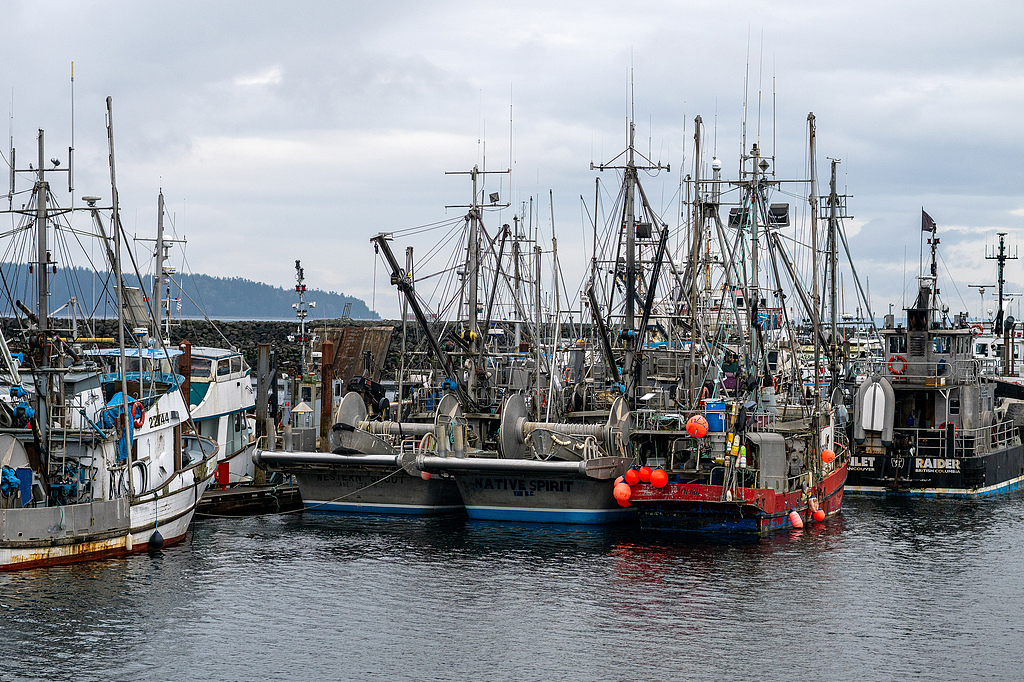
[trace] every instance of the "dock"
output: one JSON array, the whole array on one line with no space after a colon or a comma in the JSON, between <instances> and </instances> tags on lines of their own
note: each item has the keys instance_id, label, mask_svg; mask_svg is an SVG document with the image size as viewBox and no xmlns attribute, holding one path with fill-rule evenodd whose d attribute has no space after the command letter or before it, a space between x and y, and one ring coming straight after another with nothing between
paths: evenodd
<instances>
[{"instance_id":1,"label":"dock","mask_svg":"<svg viewBox=\"0 0 1024 682\"><path fill-rule=\"evenodd\" d=\"M260 486L243 485L234 487L224 488L211 487L202 495L197 510L197 516L246 516L279 512L293 511L302 507L302 502L297 485Z\"/></svg>"}]
</instances>

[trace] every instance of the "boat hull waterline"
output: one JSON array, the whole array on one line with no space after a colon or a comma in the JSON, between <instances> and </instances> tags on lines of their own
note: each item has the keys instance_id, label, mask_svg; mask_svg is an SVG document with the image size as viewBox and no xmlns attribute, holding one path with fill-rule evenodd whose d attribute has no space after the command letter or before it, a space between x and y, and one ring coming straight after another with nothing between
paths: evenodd
<instances>
[{"instance_id":1,"label":"boat hull waterline","mask_svg":"<svg viewBox=\"0 0 1024 682\"><path fill-rule=\"evenodd\" d=\"M631 486L630 504L638 508L641 527L649 529L705 533L767 534L792 527L790 512L797 511L804 522L810 521L808 497L800 490L779 494L771 489L744 488L733 490L733 500L722 500L723 486L692 483L670 483L661 488L641 483ZM829 517L838 514L841 510L847 470L845 464L838 467L809 492L817 499L820 509Z\"/></svg>"}]
</instances>

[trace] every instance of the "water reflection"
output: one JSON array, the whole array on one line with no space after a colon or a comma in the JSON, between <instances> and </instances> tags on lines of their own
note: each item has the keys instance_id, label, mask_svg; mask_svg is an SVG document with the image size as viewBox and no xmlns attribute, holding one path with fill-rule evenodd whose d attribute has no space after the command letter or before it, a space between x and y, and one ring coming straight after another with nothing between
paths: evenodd
<instances>
[{"instance_id":1,"label":"water reflection","mask_svg":"<svg viewBox=\"0 0 1024 682\"><path fill-rule=\"evenodd\" d=\"M0 679L261 679L344 679L547 680L806 677L827 663L830 677L864 679L1017 677L1014 657L1024 639L1013 627L1024 592L1018 569L1023 565L1024 499L968 502L848 498L843 515L794 531L741 541L641 531L631 526L587 527L471 521L467 519L293 515L252 519L207 519L196 523L188 543L154 555L0 575L0 614L4 619L5 644L23 672L0 674Z\"/></svg>"}]
</instances>

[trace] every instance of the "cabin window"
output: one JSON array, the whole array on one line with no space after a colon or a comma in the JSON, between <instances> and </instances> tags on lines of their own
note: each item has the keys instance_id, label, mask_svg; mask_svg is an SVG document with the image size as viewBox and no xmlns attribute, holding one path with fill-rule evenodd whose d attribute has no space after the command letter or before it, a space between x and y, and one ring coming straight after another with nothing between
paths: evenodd
<instances>
[{"instance_id":1,"label":"cabin window","mask_svg":"<svg viewBox=\"0 0 1024 682\"><path fill-rule=\"evenodd\" d=\"M212 360L204 358L194 357L191 360L191 377L206 378L211 377L212 367Z\"/></svg>"},{"instance_id":2,"label":"cabin window","mask_svg":"<svg viewBox=\"0 0 1024 682\"><path fill-rule=\"evenodd\" d=\"M231 365L228 359L225 358L218 361L216 373L218 377L228 375L231 371Z\"/></svg>"},{"instance_id":3,"label":"cabin window","mask_svg":"<svg viewBox=\"0 0 1024 682\"><path fill-rule=\"evenodd\" d=\"M956 415L960 414L960 402L959 398L951 398L949 402L948 411L949 415Z\"/></svg>"},{"instance_id":4,"label":"cabin window","mask_svg":"<svg viewBox=\"0 0 1024 682\"><path fill-rule=\"evenodd\" d=\"M231 358L231 373L238 373L242 371L242 360L241 356Z\"/></svg>"},{"instance_id":5,"label":"cabin window","mask_svg":"<svg viewBox=\"0 0 1024 682\"><path fill-rule=\"evenodd\" d=\"M907 351L907 341L905 336L901 335L888 336L889 350L889 354L905 354Z\"/></svg>"},{"instance_id":6,"label":"cabin window","mask_svg":"<svg viewBox=\"0 0 1024 682\"><path fill-rule=\"evenodd\" d=\"M301 399L303 402L310 403L312 402L312 387L306 386L301 388Z\"/></svg>"},{"instance_id":7,"label":"cabin window","mask_svg":"<svg viewBox=\"0 0 1024 682\"><path fill-rule=\"evenodd\" d=\"M988 355L988 344L983 343L979 343L975 345L975 355L986 356Z\"/></svg>"},{"instance_id":8,"label":"cabin window","mask_svg":"<svg viewBox=\"0 0 1024 682\"><path fill-rule=\"evenodd\" d=\"M341 393L341 384L339 383L335 383L334 388L334 393L335 397L340 397Z\"/></svg>"},{"instance_id":9,"label":"cabin window","mask_svg":"<svg viewBox=\"0 0 1024 682\"><path fill-rule=\"evenodd\" d=\"M935 336L933 339L933 353L948 354L952 351L952 339L948 336Z\"/></svg>"}]
</instances>

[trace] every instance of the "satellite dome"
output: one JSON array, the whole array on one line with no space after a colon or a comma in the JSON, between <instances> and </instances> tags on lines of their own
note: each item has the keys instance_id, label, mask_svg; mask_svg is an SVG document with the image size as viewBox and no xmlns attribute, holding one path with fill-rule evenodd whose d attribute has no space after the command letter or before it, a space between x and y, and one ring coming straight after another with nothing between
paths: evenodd
<instances>
[{"instance_id":1,"label":"satellite dome","mask_svg":"<svg viewBox=\"0 0 1024 682\"><path fill-rule=\"evenodd\" d=\"M722 162L716 157L711 160L711 167L713 171L720 171L722 168Z\"/></svg>"}]
</instances>

